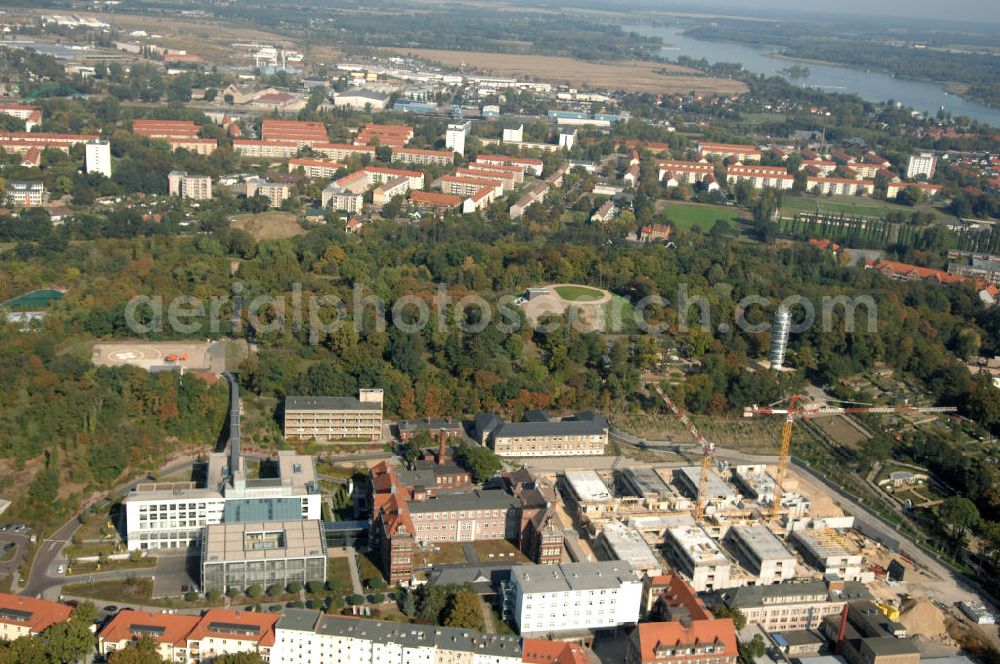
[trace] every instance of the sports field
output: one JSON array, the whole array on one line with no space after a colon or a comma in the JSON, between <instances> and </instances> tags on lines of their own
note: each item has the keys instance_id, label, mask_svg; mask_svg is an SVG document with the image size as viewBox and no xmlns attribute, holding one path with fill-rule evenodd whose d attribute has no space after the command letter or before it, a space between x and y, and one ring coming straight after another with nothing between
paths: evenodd
<instances>
[{"instance_id":1,"label":"sports field","mask_svg":"<svg viewBox=\"0 0 1000 664\"><path fill-rule=\"evenodd\" d=\"M574 285L565 285L561 286L556 286L554 289L559 296L564 300L577 301L594 301L603 299L606 296L604 292L590 287Z\"/></svg>"},{"instance_id":2,"label":"sports field","mask_svg":"<svg viewBox=\"0 0 1000 664\"><path fill-rule=\"evenodd\" d=\"M696 225L704 232L708 232L720 219L732 228L735 229L737 221L740 217L740 209L730 206L725 206L667 202L664 208L668 218L675 228L688 231Z\"/></svg>"},{"instance_id":3,"label":"sports field","mask_svg":"<svg viewBox=\"0 0 1000 664\"><path fill-rule=\"evenodd\" d=\"M792 217L799 212L817 212L874 217L884 217L888 212L897 211L909 215L915 212L914 208L866 197L846 196L821 197L805 196L796 196L785 194L782 198L781 212L783 217Z\"/></svg>"}]
</instances>

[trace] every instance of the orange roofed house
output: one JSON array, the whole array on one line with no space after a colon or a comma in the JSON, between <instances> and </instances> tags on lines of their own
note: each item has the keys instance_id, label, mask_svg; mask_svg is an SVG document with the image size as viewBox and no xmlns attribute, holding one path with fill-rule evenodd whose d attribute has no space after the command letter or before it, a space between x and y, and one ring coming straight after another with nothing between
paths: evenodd
<instances>
[{"instance_id":1,"label":"orange roofed house","mask_svg":"<svg viewBox=\"0 0 1000 664\"><path fill-rule=\"evenodd\" d=\"M275 638L274 629L280 615L221 609L211 609L204 614L186 639L189 658L194 661L212 660L219 656L244 652L258 652L265 663L270 660L270 650L274 646Z\"/></svg>"},{"instance_id":2,"label":"orange roofed house","mask_svg":"<svg viewBox=\"0 0 1000 664\"><path fill-rule=\"evenodd\" d=\"M10 594L0 594L0 641L11 641L24 636L31 636L40 634L53 624L65 621L69 618L72 611L71 607L56 602Z\"/></svg>"},{"instance_id":3,"label":"orange roofed house","mask_svg":"<svg viewBox=\"0 0 1000 664\"><path fill-rule=\"evenodd\" d=\"M158 653L165 661L187 661L187 637L199 622L199 618L195 616L171 614L151 613L143 611L122 610L98 633L98 649L100 654L106 656L144 638L149 638L155 643Z\"/></svg>"},{"instance_id":4,"label":"orange roofed house","mask_svg":"<svg viewBox=\"0 0 1000 664\"><path fill-rule=\"evenodd\" d=\"M732 619L722 619L700 620L684 619L674 622L648 622L638 624L630 638L627 659L628 664L736 664L738 655L735 630Z\"/></svg>"},{"instance_id":5,"label":"orange roofed house","mask_svg":"<svg viewBox=\"0 0 1000 664\"><path fill-rule=\"evenodd\" d=\"M591 660L584 648L580 645L567 642L525 638L522 643L522 661L526 664L589 664Z\"/></svg>"}]
</instances>

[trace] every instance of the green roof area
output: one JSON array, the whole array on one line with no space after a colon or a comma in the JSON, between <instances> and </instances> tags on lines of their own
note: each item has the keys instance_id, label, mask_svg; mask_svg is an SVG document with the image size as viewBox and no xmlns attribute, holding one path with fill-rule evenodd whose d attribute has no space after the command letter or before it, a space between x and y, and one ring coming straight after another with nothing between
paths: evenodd
<instances>
[{"instance_id":1,"label":"green roof area","mask_svg":"<svg viewBox=\"0 0 1000 664\"><path fill-rule=\"evenodd\" d=\"M39 289L21 295L0 304L0 306L13 310L27 311L47 308L52 302L63 298L64 294L60 291L49 289Z\"/></svg>"}]
</instances>

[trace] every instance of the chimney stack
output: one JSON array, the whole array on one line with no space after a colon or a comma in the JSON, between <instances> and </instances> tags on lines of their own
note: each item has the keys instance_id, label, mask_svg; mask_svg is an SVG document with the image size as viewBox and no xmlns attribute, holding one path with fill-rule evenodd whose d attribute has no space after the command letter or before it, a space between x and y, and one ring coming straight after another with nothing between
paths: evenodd
<instances>
[{"instance_id":1,"label":"chimney stack","mask_svg":"<svg viewBox=\"0 0 1000 664\"><path fill-rule=\"evenodd\" d=\"M446 442L447 438L446 433L443 429L439 432L440 444L438 456L438 465L442 465L445 463L446 449Z\"/></svg>"},{"instance_id":2,"label":"chimney stack","mask_svg":"<svg viewBox=\"0 0 1000 664\"><path fill-rule=\"evenodd\" d=\"M835 646L835 654L840 655L845 636L848 617L849 608L847 603L845 603L842 613L841 619L841 623L839 628L837 640Z\"/></svg>"}]
</instances>

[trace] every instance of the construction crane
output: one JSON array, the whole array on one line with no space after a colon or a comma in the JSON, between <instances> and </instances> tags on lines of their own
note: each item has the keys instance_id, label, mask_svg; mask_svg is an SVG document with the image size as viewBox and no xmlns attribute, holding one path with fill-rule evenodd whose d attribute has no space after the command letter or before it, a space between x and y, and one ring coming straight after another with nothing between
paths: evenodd
<instances>
[{"instance_id":1,"label":"construction crane","mask_svg":"<svg viewBox=\"0 0 1000 664\"><path fill-rule=\"evenodd\" d=\"M711 463L715 450L715 445L706 440L689 416L678 407L666 394L659 385L654 385L655 391L664 402L673 415L682 423L701 446L703 455L701 464L695 515L696 522L700 524L703 520L707 499L707 488Z\"/></svg>"},{"instance_id":2,"label":"construction crane","mask_svg":"<svg viewBox=\"0 0 1000 664\"><path fill-rule=\"evenodd\" d=\"M950 407L916 407L904 406L898 407L873 405L842 407L820 404L801 406L797 405L804 396L793 394L788 400L787 408L760 407L756 405L744 408L744 417L748 418L758 415L786 415L782 432L778 468L774 478L775 482L774 494L769 519L773 524L779 517L784 482L790 457L790 451L793 423L796 420L818 415L832 415L858 413L882 414L929 413L942 413L955 412L958 408Z\"/></svg>"}]
</instances>

